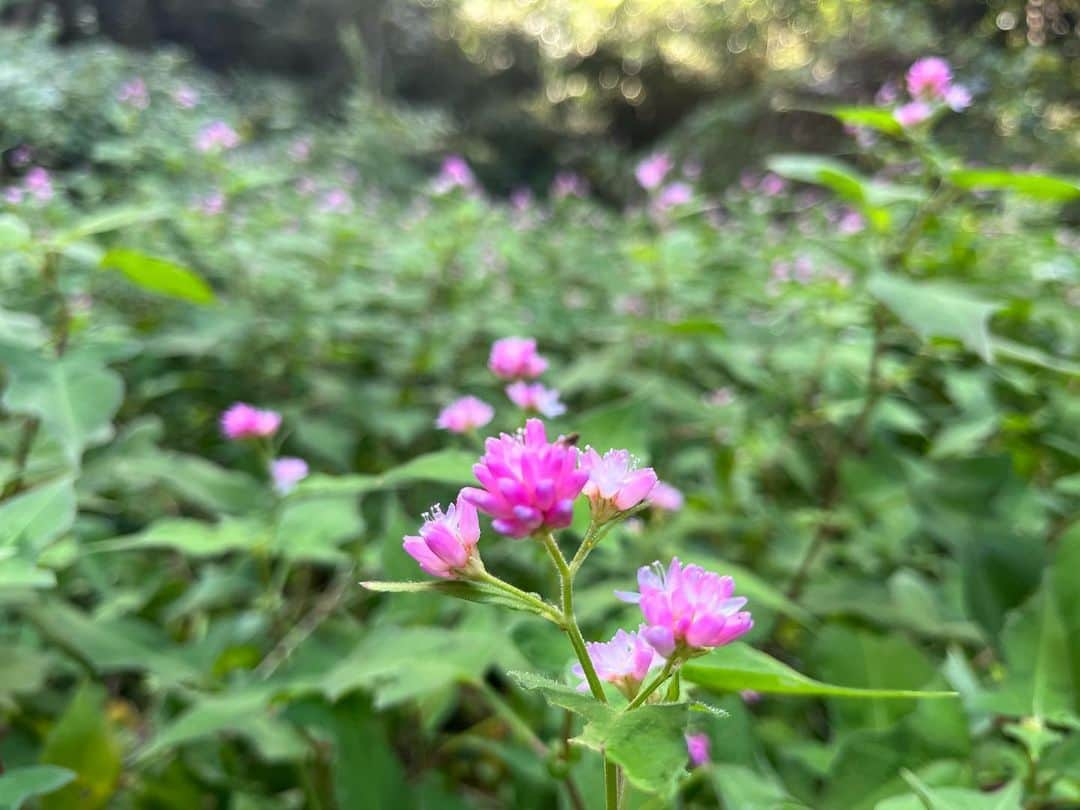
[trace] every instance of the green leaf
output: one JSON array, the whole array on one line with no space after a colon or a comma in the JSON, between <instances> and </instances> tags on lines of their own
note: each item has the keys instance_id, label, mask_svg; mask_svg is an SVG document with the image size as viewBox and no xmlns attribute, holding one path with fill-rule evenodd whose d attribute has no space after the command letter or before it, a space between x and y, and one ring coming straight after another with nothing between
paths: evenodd
<instances>
[{"instance_id":1,"label":"green leaf","mask_svg":"<svg viewBox=\"0 0 1080 810\"><path fill-rule=\"evenodd\" d=\"M581 436L581 444L595 447L601 453L614 448L623 448L628 450L644 464L648 461L649 412L647 404L639 397L630 400L594 409L582 415L574 421L574 427Z\"/></svg>"},{"instance_id":2,"label":"green leaf","mask_svg":"<svg viewBox=\"0 0 1080 810\"><path fill-rule=\"evenodd\" d=\"M17 547L33 555L68 530L74 522L76 511L76 503L73 482L70 478L62 478L50 483L34 488L0 504L0 549L7 547Z\"/></svg>"},{"instance_id":3,"label":"green leaf","mask_svg":"<svg viewBox=\"0 0 1080 810\"><path fill-rule=\"evenodd\" d=\"M708 768L708 774L724 802L724 807L739 808L760 808L760 810L783 810L805 807L800 803L796 802L776 780L760 775L746 766L724 763L715 763Z\"/></svg>"},{"instance_id":4,"label":"green leaf","mask_svg":"<svg viewBox=\"0 0 1080 810\"><path fill-rule=\"evenodd\" d=\"M358 583L363 587L374 592L399 593L436 593L455 598L527 612L553 621L552 615L525 601L517 598L512 594L486 583L451 580L434 580L430 581L402 582L366 581Z\"/></svg>"},{"instance_id":5,"label":"green leaf","mask_svg":"<svg viewBox=\"0 0 1080 810\"><path fill-rule=\"evenodd\" d=\"M56 582L55 576L52 571L36 567L34 563L28 560L17 558L5 558L0 555L0 590L16 590L52 588Z\"/></svg>"},{"instance_id":6,"label":"green leaf","mask_svg":"<svg viewBox=\"0 0 1080 810\"><path fill-rule=\"evenodd\" d=\"M64 713L50 731L45 740L42 752L42 762L68 769L75 774L74 781L62 789L43 798L41 804L42 810L94 810L105 806L117 788L122 768L122 751L120 743L107 718L105 688L95 684L85 684L78 689Z\"/></svg>"},{"instance_id":7,"label":"green leaf","mask_svg":"<svg viewBox=\"0 0 1080 810\"><path fill-rule=\"evenodd\" d=\"M682 675L685 680L712 691L723 692L735 692L747 689L764 693L829 696L849 698L894 699L931 699L956 697L956 692L940 691L922 691L906 689L849 687L825 683L809 678L768 655L740 642L716 649L705 657L690 661L682 668Z\"/></svg>"},{"instance_id":8,"label":"green leaf","mask_svg":"<svg viewBox=\"0 0 1080 810\"><path fill-rule=\"evenodd\" d=\"M92 236L158 220L164 218L168 212L160 208L141 206L117 208L96 213L86 217L68 229L57 234L52 241L52 245L59 248Z\"/></svg>"},{"instance_id":9,"label":"green leaf","mask_svg":"<svg viewBox=\"0 0 1080 810\"><path fill-rule=\"evenodd\" d=\"M899 135L903 130L891 110L878 107L848 106L836 106L825 109L825 111L847 125L858 127L866 127L892 135Z\"/></svg>"},{"instance_id":10,"label":"green leaf","mask_svg":"<svg viewBox=\"0 0 1080 810\"><path fill-rule=\"evenodd\" d=\"M901 775L914 791L914 795L895 797L879 802L874 810L1021 810L1022 787L1020 782L1014 781L992 793L979 791L958 787L931 787L909 770L903 769Z\"/></svg>"},{"instance_id":11,"label":"green leaf","mask_svg":"<svg viewBox=\"0 0 1080 810\"><path fill-rule=\"evenodd\" d=\"M1039 349L999 337L993 337L991 342L994 354L1008 357L1019 362L1043 368L1074 377L1080 377L1080 364L1069 360L1051 355Z\"/></svg>"},{"instance_id":12,"label":"green leaf","mask_svg":"<svg viewBox=\"0 0 1080 810\"><path fill-rule=\"evenodd\" d=\"M896 316L924 339L937 337L957 339L987 362L993 362L993 351L988 326L989 317L1000 308L1000 304L985 302L959 286L938 282L915 282L885 273L877 273L867 282L870 293L889 308Z\"/></svg>"},{"instance_id":13,"label":"green leaf","mask_svg":"<svg viewBox=\"0 0 1080 810\"><path fill-rule=\"evenodd\" d=\"M0 810L19 810L24 802L28 799L49 794L65 786L75 778L75 773L65 768L50 765L13 768L0 775Z\"/></svg>"},{"instance_id":14,"label":"green leaf","mask_svg":"<svg viewBox=\"0 0 1080 810\"><path fill-rule=\"evenodd\" d=\"M23 220L16 216L9 214L0 214L0 251L15 251L24 249L31 243L32 235L30 229Z\"/></svg>"},{"instance_id":15,"label":"green leaf","mask_svg":"<svg viewBox=\"0 0 1080 810\"><path fill-rule=\"evenodd\" d=\"M297 499L312 495L341 494L360 494L392 488L405 484L420 481L460 485L472 480L471 466L476 463L476 454L458 450L444 450L420 456L381 475L350 475L333 477L320 475L313 475L301 482L291 495L289 499Z\"/></svg>"},{"instance_id":16,"label":"green leaf","mask_svg":"<svg viewBox=\"0 0 1080 810\"><path fill-rule=\"evenodd\" d=\"M149 291L199 304L209 304L215 300L211 287L199 276L191 270L168 260L150 256L132 250L112 249L107 252L101 261L101 268L121 271L131 282Z\"/></svg>"},{"instance_id":17,"label":"green leaf","mask_svg":"<svg viewBox=\"0 0 1080 810\"><path fill-rule=\"evenodd\" d=\"M333 564L340 563L349 559L336 547L344 542L359 535L363 525L357 510L355 496L347 495L287 501L282 507L271 545L271 551L288 559Z\"/></svg>"},{"instance_id":18,"label":"green leaf","mask_svg":"<svg viewBox=\"0 0 1080 810\"><path fill-rule=\"evenodd\" d=\"M240 736L248 740L266 761L296 760L304 757L308 750L307 744L296 730L276 717L272 706L273 690L269 688L252 688L219 695L199 697L193 705L155 734L148 744L137 753L138 760L143 761L176 748L211 737L228 733Z\"/></svg>"},{"instance_id":19,"label":"green leaf","mask_svg":"<svg viewBox=\"0 0 1080 810\"><path fill-rule=\"evenodd\" d=\"M44 429L59 441L69 462L77 466L84 448L107 441L113 434L111 420L123 398L123 383L119 375L89 358L70 353L61 358L48 358L32 352L8 351L5 356L11 377L2 400L3 407L12 412L33 415L39 418Z\"/></svg>"},{"instance_id":20,"label":"green leaf","mask_svg":"<svg viewBox=\"0 0 1080 810\"><path fill-rule=\"evenodd\" d=\"M155 522L142 531L135 534L99 542L87 548L91 552L108 552L160 548L171 548L187 556L195 558L220 556L235 551L251 549L265 542L268 537L268 529L256 520L227 518L216 524L193 519L177 518L167 518Z\"/></svg>"},{"instance_id":21,"label":"green leaf","mask_svg":"<svg viewBox=\"0 0 1080 810\"><path fill-rule=\"evenodd\" d=\"M951 172L949 178L952 183L961 188L972 190L980 190L991 189L1012 191L1041 200L1057 202L1065 202L1080 195L1080 182L1070 179L1046 175L1008 172L1003 170L983 169L964 169Z\"/></svg>"}]
</instances>

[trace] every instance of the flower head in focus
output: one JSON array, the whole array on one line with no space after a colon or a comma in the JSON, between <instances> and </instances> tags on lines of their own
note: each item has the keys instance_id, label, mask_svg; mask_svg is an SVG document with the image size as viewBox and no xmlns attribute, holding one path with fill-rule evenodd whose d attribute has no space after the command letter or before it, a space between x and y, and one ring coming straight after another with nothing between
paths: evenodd
<instances>
[{"instance_id":1,"label":"flower head in focus","mask_svg":"<svg viewBox=\"0 0 1080 810\"><path fill-rule=\"evenodd\" d=\"M446 406L440 413L436 421L436 427L455 433L467 433L487 425L494 416L494 409L488 404L473 396L467 396L458 399Z\"/></svg>"},{"instance_id":2,"label":"flower head in focus","mask_svg":"<svg viewBox=\"0 0 1080 810\"><path fill-rule=\"evenodd\" d=\"M696 565L684 565L675 557L666 569L657 562L638 570L639 593L619 593L621 599L639 604L647 626L642 635L665 659L672 656L689 657L701 654L706 650L727 644L749 631L753 625L750 613L742 610L746 602L746 598L734 596L734 579L709 572Z\"/></svg>"},{"instance_id":3,"label":"flower head in focus","mask_svg":"<svg viewBox=\"0 0 1080 810\"><path fill-rule=\"evenodd\" d=\"M637 632L629 632L619 629L609 642L586 642L586 649L600 680L614 684L630 700L638 693L642 683L651 671L663 666L664 660ZM584 693L589 689L582 666L579 662L573 666L572 672L583 681L577 688Z\"/></svg>"},{"instance_id":4,"label":"flower head in focus","mask_svg":"<svg viewBox=\"0 0 1080 810\"><path fill-rule=\"evenodd\" d=\"M648 495L647 500L651 507L665 511L673 512L681 509L684 502L684 497L681 491L666 482L658 481Z\"/></svg>"},{"instance_id":5,"label":"flower head in focus","mask_svg":"<svg viewBox=\"0 0 1080 810\"><path fill-rule=\"evenodd\" d=\"M906 85L909 93L913 98L920 99L940 100L944 98L952 82L952 73L949 63L940 57L925 57L918 60L911 65L906 75Z\"/></svg>"},{"instance_id":6,"label":"flower head in focus","mask_svg":"<svg viewBox=\"0 0 1080 810\"><path fill-rule=\"evenodd\" d=\"M637 469L628 450L610 450L602 456L594 449L588 447L581 457L580 467L589 473L589 478L582 491L590 501L593 517L599 521L606 521L618 513L631 509L644 501L657 483L657 477L653 469L648 467Z\"/></svg>"},{"instance_id":7,"label":"flower head in focus","mask_svg":"<svg viewBox=\"0 0 1080 810\"><path fill-rule=\"evenodd\" d=\"M403 543L404 550L417 561L421 568L430 575L446 579L466 577L483 569L476 547L480 534L477 511L473 505L460 494L455 504L451 504L444 513L439 505L433 506L417 536L405 536Z\"/></svg>"},{"instance_id":8,"label":"flower head in focus","mask_svg":"<svg viewBox=\"0 0 1080 810\"><path fill-rule=\"evenodd\" d=\"M635 177L642 188L651 191L659 187L673 167L672 161L666 153L661 152L650 156L639 162L635 170Z\"/></svg>"},{"instance_id":9,"label":"flower head in focus","mask_svg":"<svg viewBox=\"0 0 1080 810\"><path fill-rule=\"evenodd\" d=\"M502 379L511 380L536 378L548 368L548 361L537 352L537 341L532 338L508 337L494 341L489 356L488 367L494 374Z\"/></svg>"},{"instance_id":10,"label":"flower head in focus","mask_svg":"<svg viewBox=\"0 0 1080 810\"><path fill-rule=\"evenodd\" d=\"M502 534L521 539L539 530L565 528L572 521L573 503L588 479L588 473L577 466L578 450L562 440L548 442L544 423L538 419L529 419L523 430L514 435L502 434L497 438L488 438L485 444L485 454L472 469L483 488L468 487L462 490L462 496L483 512L493 517L493 527Z\"/></svg>"},{"instance_id":11,"label":"flower head in focus","mask_svg":"<svg viewBox=\"0 0 1080 810\"><path fill-rule=\"evenodd\" d=\"M226 438L233 440L268 437L274 434L281 424L281 415L276 411L259 409L246 403L237 402L221 414L220 422L221 428Z\"/></svg>"},{"instance_id":12,"label":"flower head in focus","mask_svg":"<svg viewBox=\"0 0 1080 810\"><path fill-rule=\"evenodd\" d=\"M308 464L303 459L294 457L281 457L272 461L270 468L271 476L275 490L282 495L288 494L299 482L308 476L309 472Z\"/></svg>"},{"instance_id":13,"label":"flower head in focus","mask_svg":"<svg viewBox=\"0 0 1080 810\"><path fill-rule=\"evenodd\" d=\"M559 392L555 389L551 389L538 382L530 383L520 380L507 386L505 390L508 397L516 406L527 413L535 413L550 418L556 417L566 412L566 406L561 402Z\"/></svg>"},{"instance_id":14,"label":"flower head in focus","mask_svg":"<svg viewBox=\"0 0 1080 810\"><path fill-rule=\"evenodd\" d=\"M688 752L691 763L694 767L699 767L706 764L710 761L710 739L706 733L697 733L691 734L687 733L685 737Z\"/></svg>"}]
</instances>

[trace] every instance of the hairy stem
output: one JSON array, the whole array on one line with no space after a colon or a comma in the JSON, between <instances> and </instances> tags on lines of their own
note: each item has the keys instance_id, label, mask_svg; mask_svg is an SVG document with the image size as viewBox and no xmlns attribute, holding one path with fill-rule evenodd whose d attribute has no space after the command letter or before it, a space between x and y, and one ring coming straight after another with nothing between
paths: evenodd
<instances>
[{"instance_id":1,"label":"hairy stem","mask_svg":"<svg viewBox=\"0 0 1080 810\"><path fill-rule=\"evenodd\" d=\"M637 708L643 704L672 674L675 668L675 660L669 657L660 673L647 685L642 689L627 706L623 711L629 711Z\"/></svg>"}]
</instances>

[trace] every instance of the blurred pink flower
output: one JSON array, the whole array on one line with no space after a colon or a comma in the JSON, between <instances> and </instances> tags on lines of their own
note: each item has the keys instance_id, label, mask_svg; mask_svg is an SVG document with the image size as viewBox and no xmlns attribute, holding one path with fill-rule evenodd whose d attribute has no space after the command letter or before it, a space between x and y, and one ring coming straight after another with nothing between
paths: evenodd
<instances>
[{"instance_id":1,"label":"blurred pink flower","mask_svg":"<svg viewBox=\"0 0 1080 810\"><path fill-rule=\"evenodd\" d=\"M694 767L699 767L706 764L710 761L710 739L707 734L703 733L688 734L684 736L685 738L691 763Z\"/></svg>"},{"instance_id":2,"label":"blurred pink flower","mask_svg":"<svg viewBox=\"0 0 1080 810\"><path fill-rule=\"evenodd\" d=\"M680 490L665 482L658 481L647 497L647 501L653 507L665 511L677 511L681 509L684 503L684 497Z\"/></svg>"},{"instance_id":3,"label":"blurred pink flower","mask_svg":"<svg viewBox=\"0 0 1080 810\"><path fill-rule=\"evenodd\" d=\"M744 703L751 705L760 702L762 695L757 691L749 689L744 689L739 692L740 696Z\"/></svg>"},{"instance_id":4,"label":"blurred pink flower","mask_svg":"<svg viewBox=\"0 0 1080 810\"><path fill-rule=\"evenodd\" d=\"M795 259L794 266L794 279L801 284L809 284L814 278L815 274L815 270L813 262L809 257L804 256L800 256Z\"/></svg>"},{"instance_id":5,"label":"blurred pink flower","mask_svg":"<svg viewBox=\"0 0 1080 810\"><path fill-rule=\"evenodd\" d=\"M271 410L262 410L245 403L238 402L232 405L221 415L220 422L222 431L226 438L233 440L266 437L273 435L281 425L281 414Z\"/></svg>"},{"instance_id":6,"label":"blurred pink flower","mask_svg":"<svg viewBox=\"0 0 1080 810\"><path fill-rule=\"evenodd\" d=\"M642 635L665 659L675 654L692 656L704 650L725 645L749 631L753 625L750 613L740 609L746 604L746 598L734 596L734 579L709 572L696 565L683 566L675 557L666 570L657 562L638 570L639 593L619 593L621 600L639 603L647 626Z\"/></svg>"},{"instance_id":7,"label":"blurred pink flower","mask_svg":"<svg viewBox=\"0 0 1080 810\"><path fill-rule=\"evenodd\" d=\"M226 200L224 195L219 191L213 191L199 199L196 204L197 210L207 216L216 216L221 214L225 211Z\"/></svg>"},{"instance_id":8,"label":"blurred pink flower","mask_svg":"<svg viewBox=\"0 0 1080 810\"><path fill-rule=\"evenodd\" d=\"M199 91L187 85L182 85L173 91L172 98L176 106L182 109L192 109L199 104L200 96Z\"/></svg>"},{"instance_id":9,"label":"blurred pink flower","mask_svg":"<svg viewBox=\"0 0 1080 810\"><path fill-rule=\"evenodd\" d=\"M353 209L353 202L350 195L346 190L339 188L335 188L327 191L322 197L319 203L319 210L325 213L350 213Z\"/></svg>"},{"instance_id":10,"label":"blurred pink flower","mask_svg":"<svg viewBox=\"0 0 1080 810\"><path fill-rule=\"evenodd\" d=\"M912 101L897 108L894 112L894 119L903 127L908 128L916 126L922 123L931 117L933 110L929 105L922 101Z\"/></svg>"},{"instance_id":11,"label":"blurred pink flower","mask_svg":"<svg viewBox=\"0 0 1080 810\"><path fill-rule=\"evenodd\" d=\"M471 169L463 157L455 154L447 156L442 162L440 170L434 182L434 188L439 193L445 193L455 188L472 189L475 185L475 178Z\"/></svg>"},{"instance_id":12,"label":"blurred pink flower","mask_svg":"<svg viewBox=\"0 0 1080 810\"><path fill-rule=\"evenodd\" d=\"M440 413L436 421L436 427L455 433L467 433L486 425L492 420L494 413L492 406L473 396L467 396L456 400L445 407Z\"/></svg>"},{"instance_id":13,"label":"blurred pink flower","mask_svg":"<svg viewBox=\"0 0 1080 810\"><path fill-rule=\"evenodd\" d=\"M787 185L786 181L775 173L769 172L762 179L759 185L759 189L767 196L776 196L782 193L786 189Z\"/></svg>"},{"instance_id":14,"label":"blurred pink flower","mask_svg":"<svg viewBox=\"0 0 1080 810\"><path fill-rule=\"evenodd\" d=\"M295 162L304 162L308 160L311 154L312 144L310 138L298 138L291 143L288 149L288 153L291 159Z\"/></svg>"},{"instance_id":15,"label":"blurred pink flower","mask_svg":"<svg viewBox=\"0 0 1080 810\"><path fill-rule=\"evenodd\" d=\"M315 181L309 177L301 177L296 184L296 189L298 193L304 196L309 196L315 193L317 187Z\"/></svg>"},{"instance_id":16,"label":"blurred pink flower","mask_svg":"<svg viewBox=\"0 0 1080 810\"><path fill-rule=\"evenodd\" d=\"M532 206L533 200L533 194L530 189L523 187L518 187L510 194L510 202L511 206L516 212L521 213L525 212Z\"/></svg>"},{"instance_id":17,"label":"blurred pink flower","mask_svg":"<svg viewBox=\"0 0 1080 810\"><path fill-rule=\"evenodd\" d=\"M657 477L653 469L648 467L637 469L630 453L626 449L610 450L602 456L590 446L580 457L580 467L589 473L589 479L582 490L590 502L594 518L599 521L607 521L617 513L631 509L644 501L657 483Z\"/></svg>"},{"instance_id":18,"label":"blurred pink flower","mask_svg":"<svg viewBox=\"0 0 1080 810\"><path fill-rule=\"evenodd\" d=\"M758 176L753 172L749 170L745 170L740 173L739 182L740 186L743 190L748 192L754 190L757 186L759 182Z\"/></svg>"},{"instance_id":19,"label":"blurred pink flower","mask_svg":"<svg viewBox=\"0 0 1080 810\"><path fill-rule=\"evenodd\" d=\"M841 234L850 235L860 232L865 229L865 220L859 212L849 209L841 215L837 225L837 229Z\"/></svg>"},{"instance_id":20,"label":"blurred pink flower","mask_svg":"<svg viewBox=\"0 0 1080 810\"><path fill-rule=\"evenodd\" d=\"M502 379L510 380L524 378L529 379L537 377L547 369L549 362L537 352L537 341L532 338L508 337L494 341L489 356L488 367L494 374Z\"/></svg>"},{"instance_id":21,"label":"blurred pink flower","mask_svg":"<svg viewBox=\"0 0 1080 810\"><path fill-rule=\"evenodd\" d=\"M958 84L951 87L945 92L945 103L955 112L960 112L966 109L971 105L973 98L971 91L967 87Z\"/></svg>"},{"instance_id":22,"label":"blurred pink flower","mask_svg":"<svg viewBox=\"0 0 1080 810\"><path fill-rule=\"evenodd\" d=\"M718 407L725 407L732 404L735 400L735 394L731 388L725 386L710 392L706 399L708 404Z\"/></svg>"},{"instance_id":23,"label":"blurred pink flower","mask_svg":"<svg viewBox=\"0 0 1080 810\"><path fill-rule=\"evenodd\" d=\"M291 491L299 482L308 476L309 472L308 464L302 459L294 457L282 457L274 460L271 464L271 475L275 489L279 494L284 495Z\"/></svg>"},{"instance_id":24,"label":"blurred pink flower","mask_svg":"<svg viewBox=\"0 0 1080 810\"><path fill-rule=\"evenodd\" d=\"M913 98L930 99L943 99L950 86L952 79L952 73L948 62L938 57L925 57L918 60L911 65L906 75L906 85L909 93Z\"/></svg>"},{"instance_id":25,"label":"blurred pink flower","mask_svg":"<svg viewBox=\"0 0 1080 810\"><path fill-rule=\"evenodd\" d=\"M560 396L557 390L547 388L540 382L530 383L519 380L506 387L505 391L509 399L518 407L527 413L536 413L546 417L551 418L561 415L566 412L566 407L560 400Z\"/></svg>"},{"instance_id":26,"label":"blurred pink flower","mask_svg":"<svg viewBox=\"0 0 1080 810\"><path fill-rule=\"evenodd\" d=\"M23 182L24 189L36 199L41 202L45 202L49 200L53 197L54 191L50 174L47 170L39 166L35 166L28 171Z\"/></svg>"},{"instance_id":27,"label":"blurred pink flower","mask_svg":"<svg viewBox=\"0 0 1080 810\"><path fill-rule=\"evenodd\" d=\"M501 434L499 438L488 438L485 445L485 454L472 470L484 489L472 487L462 489L462 496L483 512L492 516L495 530L510 537L523 538L538 530L565 528L572 520L574 501L588 479L588 473L577 468L578 450L560 439L549 444L543 422L537 419L529 419L523 430L514 435Z\"/></svg>"},{"instance_id":28,"label":"blurred pink flower","mask_svg":"<svg viewBox=\"0 0 1080 810\"><path fill-rule=\"evenodd\" d=\"M17 186L7 186L3 192L3 198L5 202L11 205L19 205L23 199L23 190Z\"/></svg>"},{"instance_id":29,"label":"blurred pink flower","mask_svg":"<svg viewBox=\"0 0 1080 810\"><path fill-rule=\"evenodd\" d=\"M652 155L639 162L635 170L635 175L638 182L643 188L650 191L659 187L673 167L672 161L666 153L661 152Z\"/></svg>"},{"instance_id":30,"label":"blurred pink flower","mask_svg":"<svg viewBox=\"0 0 1080 810\"><path fill-rule=\"evenodd\" d=\"M453 579L482 568L476 549L480 534L480 530L476 508L460 494L455 504L451 504L444 514L439 504L433 506L417 536L405 536L403 543L404 550L417 561L423 571L433 576L448 579Z\"/></svg>"},{"instance_id":31,"label":"blurred pink flower","mask_svg":"<svg viewBox=\"0 0 1080 810\"><path fill-rule=\"evenodd\" d=\"M770 277L773 281L782 283L791 280L791 264L787 261L775 261L770 268Z\"/></svg>"},{"instance_id":32,"label":"blurred pink flower","mask_svg":"<svg viewBox=\"0 0 1080 810\"><path fill-rule=\"evenodd\" d=\"M651 671L663 665L664 659L636 632L629 632L619 629L609 642L586 642L586 650L600 680L614 684L628 699L632 699L638 692L642 683ZM578 691L587 692L589 688L581 664L575 664L571 671L583 681L578 687Z\"/></svg>"},{"instance_id":33,"label":"blurred pink flower","mask_svg":"<svg viewBox=\"0 0 1080 810\"><path fill-rule=\"evenodd\" d=\"M662 189L656 200L656 205L658 209L662 211L681 205L688 203L693 199L693 190L688 184L681 182L673 182Z\"/></svg>"},{"instance_id":34,"label":"blurred pink flower","mask_svg":"<svg viewBox=\"0 0 1080 810\"><path fill-rule=\"evenodd\" d=\"M207 152L233 149L239 145L240 139L236 131L227 123L219 120L211 123L202 128L196 136L195 145L200 152Z\"/></svg>"},{"instance_id":35,"label":"blurred pink flower","mask_svg":"<svg viewBox=\"0 0 1080 810\"><path fill-rule=\"evenodd\" d=\"M124 84L117 93L117 98L121 103L126 104L136 109L142 110L147 108L150 102L149 93L145 81L140 77L135 77Z\"/></svg>"},{"instance_id":36,"label":"blurred pink flower","mask_svg":"<svg viewBox=\"0 0 1080 810\"><path fill-rule=\"evenodd\" d=\"M890 106L896 102L899 98L899 90L896 84L891 81L886 81L877 92L875 96L875 103L880 106Z\"/></svg>"},{"instance_id":37,"label":"blurred pink flower","mask_svg":"<svg viewBox=\"0 0 1080 810\"><path fill-rule=\"evenodd\" d=\"M556 199L562 199L571 196L582 198L586 197L588 193L588 183L577 173L566 171L557 173L552 183L551 194Z\"/></svg>"},{"instance_id":38,"label":"blurred pink flower","mask_svg":"<svg viewBox=\"0 0 1080 810\"><path fill-rule=\"evenodd\" d=\"M33 157L33 152L29 146L24 144L16 147L9 152L9 159L12 166L16 168L21 168L29 165Z\"/></svg>"}]
</instances>

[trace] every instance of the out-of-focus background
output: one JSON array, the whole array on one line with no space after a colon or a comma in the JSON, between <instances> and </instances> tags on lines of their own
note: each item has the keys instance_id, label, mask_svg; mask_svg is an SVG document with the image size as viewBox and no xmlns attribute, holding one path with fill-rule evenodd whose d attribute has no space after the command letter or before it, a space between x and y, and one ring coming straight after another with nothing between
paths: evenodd
<instances>
[{"instance_id":1,"label":"out-of-focus background","mask_svg":"<svg viewBox=\"0 0 1080 810\"><path fill-rule=\"evenodd\" d=\"M1080 807L1080 15L1076 0L497 0L64 0L0 0L0 810L352 810L356 808L598 810L606 804L600 748L619 766L623 810L1062 810ZM460 583L437 585L402 548L431 512L471 483L485 437L520 428L529 415L597 450L626 449L664 483L603 539L577 577L577 618L589 642L638 627L642 612L613 595L633 588L638 567L675 557L732 577L755 622L750 633L687 664L667 703L617 715L576 690L572 651L557 627ZM484 516L478 550L490 572L553 601L560 587L538 541L503 538ZM489 364L494 340L533 337L545 370L509 385ZM584 496L558 542L571 554L590 524ZM402 593L368 591L359 582L398 582Z\"/></svg>"}]
</instances>

